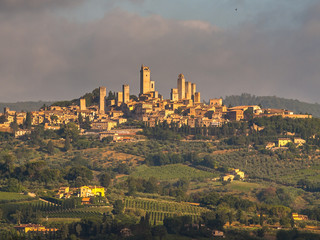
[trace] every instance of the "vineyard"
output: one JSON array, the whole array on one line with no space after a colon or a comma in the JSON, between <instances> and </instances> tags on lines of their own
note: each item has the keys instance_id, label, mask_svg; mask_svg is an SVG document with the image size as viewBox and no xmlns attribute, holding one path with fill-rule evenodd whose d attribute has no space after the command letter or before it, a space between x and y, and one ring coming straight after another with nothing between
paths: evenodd
<instances>
[{"instance_id":1,"label":"vineyard","mask_svg":"<svg viewBox=\"0 0 320 240\"><path fill-rule=\"evenodd\" d=\"M163 220L168 217L179 216L184 216L182 215L190 216L195 223L198 220L201 214L202 213L207 211L206 209L196 206L194 206L188 203L181 203L165 201L160 201L148 199L126 198L124 201L125 209L141 209L148 213L150 217L150 223L162 224Z\"/></svg>"},{"instance_id":2,"label":"vineyard","mask_svg":"<svg viewBox=\"0 0 320 240\"><path fill-rule=\"evenodd\" d=\"M8 216L13 213L14 213L18 210L20 211L23 209L32 209L32 211L38 211L43 217L50 218L77 218L94 217L101 218L104 213L108 213L111 211L110 208L102 207L85 207L81 206L77 207L72 204L66 204L66 202L59 202L55 203L37 199L31 198L20 198L16 202L12 201L9 203L4 204L0 204L0 209L2 209L4 216Z\"/></svg>"},{"instance_id":3,"label":"vineyard","mask_svg":"<svg viewBox=\"0 0 320 240\"><path fill-rule=\"evenodd\" d=\"M70 209L72 210L68 210L49 212L45 213L47 218L78 218L95 217L102 217L103 213L99 211L83 211L75 209Z\"/></svg>"}]
</instances>

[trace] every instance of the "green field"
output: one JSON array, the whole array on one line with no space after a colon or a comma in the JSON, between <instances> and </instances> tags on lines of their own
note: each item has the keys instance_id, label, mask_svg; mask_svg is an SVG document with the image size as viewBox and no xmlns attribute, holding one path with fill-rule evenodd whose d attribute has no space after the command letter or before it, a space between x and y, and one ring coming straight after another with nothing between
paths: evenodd
<instances>
[{"instance_id":1,"label":"green field","mask_svg":"<svg viewBox=\"0 0 320 240\"><path fill-rule=\"evenodd\" d=\"M296 183L301 179L306 179L315 182L319 182L320 180L320 167L319 165L317 166L313 166L309 168L296 170L294 174L291 174L280 176L279 179L286 181L286 182L295 184Z\"/></svg>"},{"instance_id":2,"label":"green field","mask_svg":"<svg viewBox=\"0 0 320 240\"><path fill-rule=\"evenodd\" d=\"M171 165L167 165L156 167L149 167L145 165L142 165L136 168L134 172L131 175L131 176L143 178L147 179L151 177L154 177L160 180L172 180L185 178L190 180L194 179L213 178L218 176L216 174L200 170L181 164L173 164Z\"/></svg>"},{"instance_id":3,"label":"green field","mask_svg":"<svg viewBox=\"0 0 320 240\"><path fill-rule=\"evenodd\" d=\"M81 218L51 218L45 219L47 218L41 218L41 222L44 223L62 223L60 222L67 224L74 222L80 222L81 220Z\"/></svg>"},{"instance_id":4,"label":"green field","mask_svg":"<svg viewBox=\"0 0 320 240\"><path fill-rule=\"evenodd\" d=\"M16 201L29 200L33 198L31 197L30 196L18 193L10 192L0 192L0 201Z\"/></svg>"},{"instance_id":5,"label":"green field","mask_svg":"<svg viewBox=\"0 0 320 240\"><path fill-rule=\"evenodd\" d=\"M252 192L253 190L263 188L267 186L265 186L257 183L253 183L238 181L234 181L229 184L228 184L226 188L230 190L244 192Z\"/></svg>"}]
</instances>

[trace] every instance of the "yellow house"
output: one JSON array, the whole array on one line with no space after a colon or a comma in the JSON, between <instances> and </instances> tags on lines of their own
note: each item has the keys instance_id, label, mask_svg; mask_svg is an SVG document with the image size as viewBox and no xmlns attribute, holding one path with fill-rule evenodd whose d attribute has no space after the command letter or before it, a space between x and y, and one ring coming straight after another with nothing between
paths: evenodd
<instances>
[{"instance_id":1,"label":"yellow house","mask_svg":"<svg viewBox=\"0 0 320 240\"><path fill-rule=\"evenodd\" d=\"M306 215L300 215L297 213L292 213L292 217L295 221L308 220L308 216Z\"/></svg>"},{"instance_id":2,"label":"yellow house","mask_svg":"<svg viewBox=\"0 0 320 240\"><path fill-rule=\"evenodd\" d=\"M239 175L240 179L244 179L245 175L246 174L242 171L239 171L235 174L238 175Z\"/></svg>"},{"instance_id":3,"label":"yellow house","mask_svg":"<svg viewBox=\"0 0 320 240\"><path fill-rule=\"evenodd\" d=\"M80 197L84 197L97 196L105 197L105 191L104 187L96 186L92 187L94 186L83 186L81 187L80 188Z\"/></svg>"},{"instance_id":4,"label":"yellow house","mask_svg":"<svg viewBox=\"0 0 320 240\"><path fill-rule=\"evenodd\" d=\"M265 148L267 149L271 149L275 147L275 143L273 142L269 142L267 143Z\"/></svg>"},{"instance_id":5,"label":"yellow house","mask_svg":"<svg viewBox=\"0 0 320 240\"><path fill-rule=\"evenodd\" d=\"M70 191L69 187L60 187L56 195L55 196L56 198L60 198L60 199L64 197L67 198L69 198L71 194L69 193Z\"/></svg>"},{"instance_id":6,"label":"yellow house","mask_svg":"<svg viewBox=\"0 0 320 240\"><path fill-rule=\"evenodd\" d=\"M287 145L288 143L292 142L290 138L279 138L278 141L278 147L283 147Z\"/></svg>"},{"instance_id":7,"label":"yellow house","mask_svg":"<svg viewBox=\"0 0 320 240\"><path fill-rule=\"evenodd\" d=\"M222 177L223 182L224 181L228 181L232 182L235 176L230 174L228 174Z\"/></svg>"},{"instance_id":8,"label":"yellow house","mask_svg":"<svg viewBox=\"0 0 320 240\"><path fill-rule=\"evenodd\" d=\"M55 232L59 230L55 228L47 228L41 225L35 224L20 224L19 226L15 226L15 229L21 232L27 233L28 232Z\"/></svg>"},{"instance_id":9,"label":"yellow house","mask_svg":"<svg viewBox=\"0 0 320 240\"><path fill-rule=\"evenodd\" d=\"M306 142L306 140L299 138L294 138L294 144L298 145L296 146L301 146L305 144Z\"/></svg>"},{"instance_id":10,"label":"yellow house","mask_svg":"<svg viewBox=\"0 0 320 240\"><path fill-rule=\"evenodd\" d=\"M69 193L70 190L69 187L60 187L59 192L64 193Z\"/></svg>"}]
</instances>

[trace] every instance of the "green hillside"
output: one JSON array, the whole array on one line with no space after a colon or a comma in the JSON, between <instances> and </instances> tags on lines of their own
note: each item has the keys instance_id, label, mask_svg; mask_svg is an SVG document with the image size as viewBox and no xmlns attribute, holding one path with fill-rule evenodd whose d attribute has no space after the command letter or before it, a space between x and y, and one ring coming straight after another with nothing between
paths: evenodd
<instances>
[{"instance_id":1,"label":"green hillside","mask_svg":"<svg viewBox=\"0 0 320 240\"><path fill-rule=\"evenodd\" d=\"M315 117L320 117L320 104L314 104L303 102L295 99L287 99L274 96L257 96L245 93L238 95L225 96L224 103L226 106L233 105L231 106L248 105L256 105L261 104L265 108L272 108L285 109L293 111L296 113L307 113L311 114Z\"/></svg>"}]
</instances>

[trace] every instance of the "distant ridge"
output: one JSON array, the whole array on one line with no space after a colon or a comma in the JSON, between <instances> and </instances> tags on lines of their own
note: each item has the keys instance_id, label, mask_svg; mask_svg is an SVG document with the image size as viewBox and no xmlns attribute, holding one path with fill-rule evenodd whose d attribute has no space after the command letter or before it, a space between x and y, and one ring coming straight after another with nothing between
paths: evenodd
<instances>
[{"instance_id":1,"label":"distant ridge","mask_svg":"<svg viewBox=\"0 0 320 240\"><path fill-rule=\"evenodd\" d=\"M236 95L226 96L223 103L227 106L232 105L232 106L243 105L256 105L261 104L263 108L271 108L286 109L292 111L296 113L307 113L311 114L315 117L320 117L320 104L316 103L314 104L298 101L300 100L288 99L282 98L274 96L257 96L246 93L240 95Z\"/></svg>"},{"instance_id":2,"label":"distant ridge","mask_svg":"<svg viewBox=\"0 0 320 240\"><path fill-rule=\"evenodd\" d=\"M38 102L32 101L28 101L24 102L8 103L0 103L0 112L2 113L4 108L9 106L10 110L19 111L24 111L26 112L31 111L35 111L40 109L44 104L48 106L52 104L54 102L44 101L36 101Z\"/></svg>"}]
</instances>

